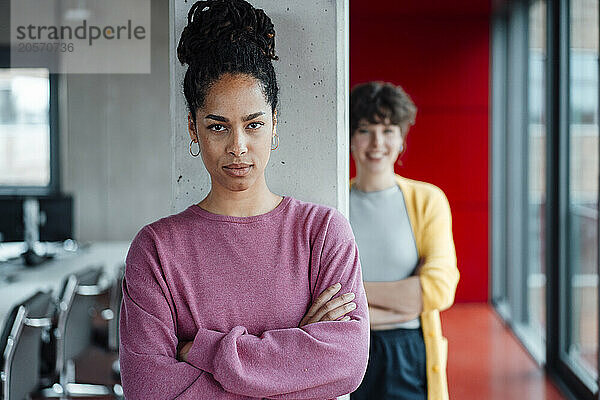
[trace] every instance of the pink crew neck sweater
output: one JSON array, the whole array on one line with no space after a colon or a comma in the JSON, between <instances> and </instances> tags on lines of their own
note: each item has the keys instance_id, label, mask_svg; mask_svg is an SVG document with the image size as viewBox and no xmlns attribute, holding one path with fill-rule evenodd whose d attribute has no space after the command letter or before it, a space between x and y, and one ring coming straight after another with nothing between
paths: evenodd
<instances>
[{"instance_id":1,"label":"pink crew neck sweater","mask_svg":"<svg viewBox=\"0 0 600 400\"><path fill-rule=\"evenodd\" d=\"M330 399L354 391L360 384L367 366L369 333L368 311L355 240L348 221L335 209L284 197L281 203L269 213L248 217L236 217L213 214L193 205L180 213L161 219L142 228L131 244L127 258L120 323L120 358L123 389L128 400L191 399ZM338 281L343 285L338 295L348 292L355 292L357 308L349 313L352 320L319 322L298 328L299 323L312 303L321 292ZM186 363L177 360L177 345L184 341L193 341Z\"/></svg>"}]
</instances>

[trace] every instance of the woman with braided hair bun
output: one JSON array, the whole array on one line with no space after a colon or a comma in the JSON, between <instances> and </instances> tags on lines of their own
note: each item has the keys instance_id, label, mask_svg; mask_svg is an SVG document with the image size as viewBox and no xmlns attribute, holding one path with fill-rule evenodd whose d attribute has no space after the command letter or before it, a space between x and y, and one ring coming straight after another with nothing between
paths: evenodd
<instances>
[{"instance_id":1,"label":"woman with braided hair bun","mask_svg":"<svg viewBox=\"0 0 600 400\"><path fill-rule=\"evenodd\" d=\"M200 0L192 6L177 49L179 61L188 66L183 85L189 112L190 155L201 159L211 178L211 190L205 198L179 213L161 219L142 228L132 242L126 261L120 328L120 354L122 383L126 399L331 399L351 392L359 386L367 365L369 332L368 312L356 244L348 221L337 210L270 192L264 174L271 152L278 148L277 121L278 88L273 63L275 59L275 30L268 15L243 0Z\"/></svg>"}]
</instances>

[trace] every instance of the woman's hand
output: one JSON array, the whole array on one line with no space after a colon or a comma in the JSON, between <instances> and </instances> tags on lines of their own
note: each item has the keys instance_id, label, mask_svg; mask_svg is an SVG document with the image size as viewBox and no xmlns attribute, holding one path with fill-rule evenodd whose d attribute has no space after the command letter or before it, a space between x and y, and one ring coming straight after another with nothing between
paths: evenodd
<instances>
[{"instance_id":1,"label":"woman's hand","mask_svg":"<svg viewBox=\"0 0 600 400\"><path fill-rule=\"evenodd\" d=\"M341 317L340 321L346 321L350 320L350 316L343 316L356 308L356 303L352 302L355 297L354 293L349 292L332 300L333 296L341 289L341 283L334 284L320 294L300 322L299 327L310 324L323 321L332 321L337 320Z\"/></svg>"},{"instance_id":2,"label":"woman's hand","mask_svg":"<svg viewBox=\"0 0 600 400\"><path fill-rule=\"evenodd\" d=\"M177 359L180 361L187 362L187 355L189 351L193 344L193 343L194 342L191 341L187 342L181 342L178 344L177 351Z\"/></svg>"}]
</instances>

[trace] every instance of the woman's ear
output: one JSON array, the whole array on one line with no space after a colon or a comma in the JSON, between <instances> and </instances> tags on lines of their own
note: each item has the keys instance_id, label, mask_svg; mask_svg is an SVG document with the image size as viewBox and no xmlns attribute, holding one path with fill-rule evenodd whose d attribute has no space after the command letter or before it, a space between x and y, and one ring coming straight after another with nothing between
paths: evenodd
<instances>
[{"instance_id":1,"label":"woman's ear","mask_svg":"<svg viewBox=\"0 0 600 400\"><path fill-rule=\"evenodd\" d=\"M277 119L277 110L274 110L273 115L273 133L276 133Z\"/></svg>"},{"instance_id":2,"label":"woman's ear","mask_svg":"<svg viewBox=\"0 0 600 400\"><path fill-rule=\"evenodd\" d=\"M189 112L188 115L188 130L191 140L195 142L198 142L198 138L196 128L196 124L191 112Z\"/></svg>"}]
</instances>

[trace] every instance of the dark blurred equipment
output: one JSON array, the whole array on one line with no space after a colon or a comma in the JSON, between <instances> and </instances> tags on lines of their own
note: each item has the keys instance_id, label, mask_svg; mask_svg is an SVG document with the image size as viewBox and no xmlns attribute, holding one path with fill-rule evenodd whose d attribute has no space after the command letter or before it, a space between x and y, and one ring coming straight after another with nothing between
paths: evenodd
<instances>
[{"instance_id":1,"label":"dark blurred equipment","mask_svg":"<svg viewBox=\"0 0 600 400\"><path fill-rule=\"evenodd\" d=\"M0 198L0 242L21 242L26 240L25 233L26 233L25 222L26 215L24 209L28 201L33 200L38 202L37 212L37 216L33 216L39 230L38 240L51 242L62 241L73 238L73 198L68 195L62 195L58 196L30 197L15 196Z\"/></svg>"},{"instance_id":2,"label":"dark blurred equipment","mask_svg":"<svg viewBox=\"0 0 600 400\"><path fill-rule=\"evenodd\" d=\"M36 244L40 242L52 242L63 241L73 238L73 200L71 196L59 195L55 196L31 197L20 197L16 196L0 199L0 242L26 242L26 250L22 255L26 265L37 265L52 257L48 254L39 254L36 250Z\"/></svg>"},{"instance_id":3,"label":"dark blurred equipment","mask_svg":"<svg viewBox=\"0 0 600 400\"><path fill-rule=\"evenodd\" d=\"M73 201L72 196L64 196L46 197L42 197L38 198L40 219L39 232L39 240L49 242L62 241L73 238Z\"/></svg>"},{"instance_id":4,"label":"dark blurred equipment","mask_svg":"<svg viewBox=\"0 0 600 400\"><path fill-rule=\"evenodd\" d=\"M0 242L21 242L25 240L24 235L23 210L23 197L4 197L0 199Z\"/></svg>"}]
</instances>

